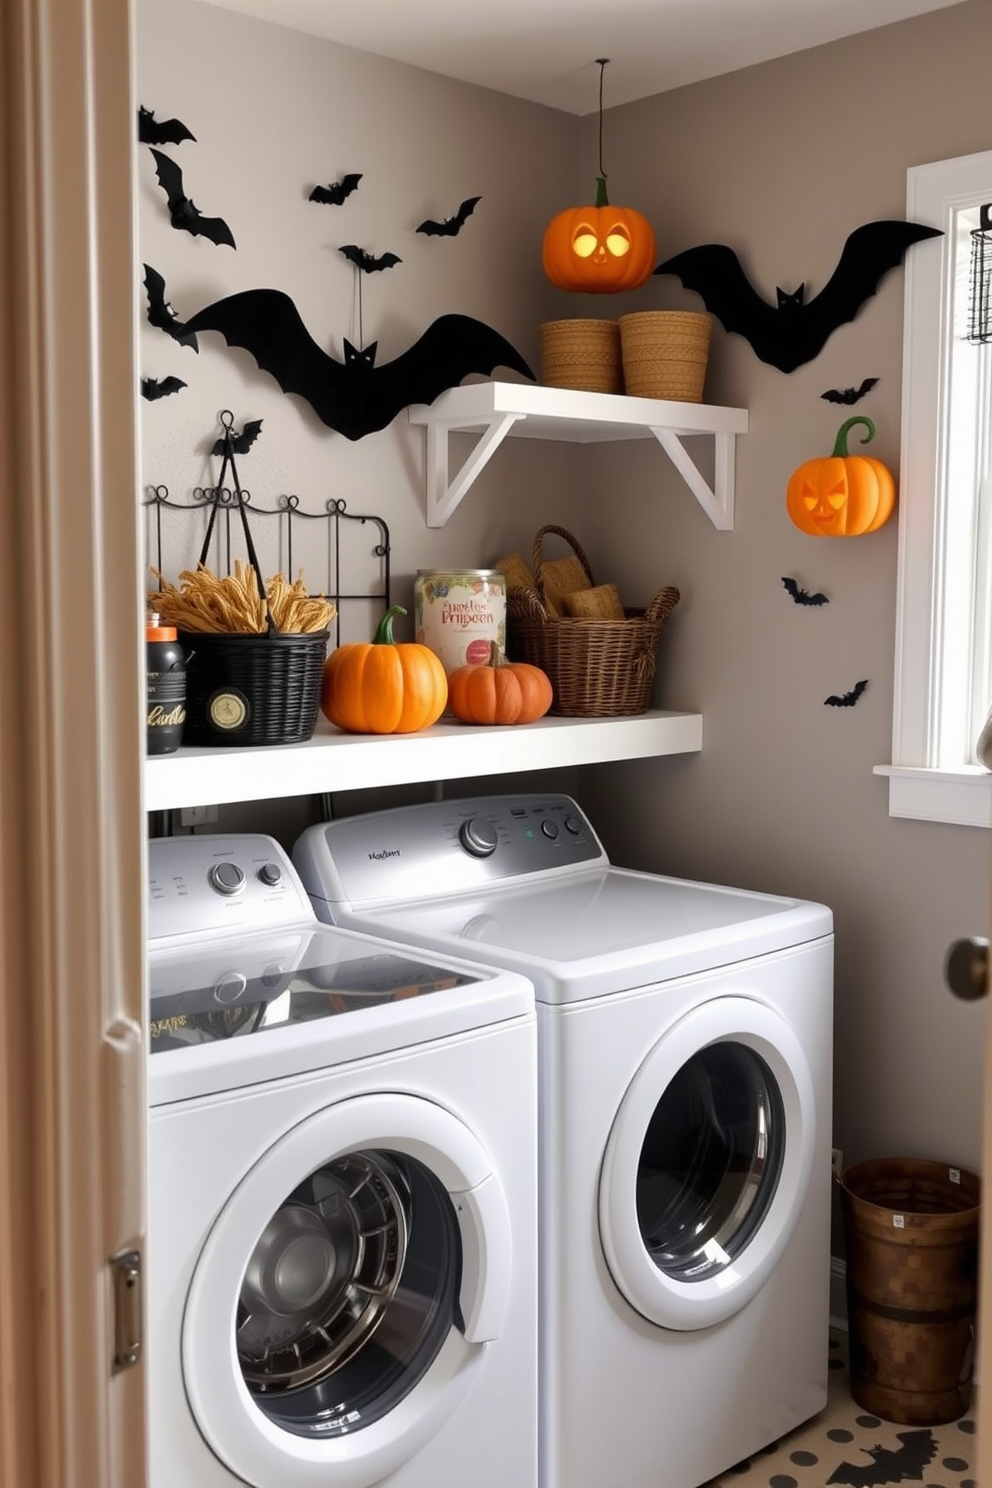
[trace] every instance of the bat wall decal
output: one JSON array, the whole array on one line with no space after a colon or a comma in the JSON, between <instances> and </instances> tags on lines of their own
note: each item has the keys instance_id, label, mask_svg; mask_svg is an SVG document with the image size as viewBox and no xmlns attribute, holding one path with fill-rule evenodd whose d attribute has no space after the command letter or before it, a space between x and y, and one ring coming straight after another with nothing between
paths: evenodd
<instances>
[{"instance_id":1,"label":"bat wall decal","mask_svg":"<svg viewBox=\"0 0 992 1488\"><path fill-rule=\"evenodd\" d=\"M349 195L355 191L362 178L362 173L349 173L341 177L338 181L327 186L315 186L309 195L308 200L320 204L341 205Z\"/></svg>"},{"instance_id":2,"label":"bat wall decal","mask_svg":"<svg viewBox=\"0 0 992 1488\"><path fill-rule=\"evenodd\" d=\"M829 602L828 596L820 592L812 593L800 587L795 579L791 577L783 576L781 580L785 588L796 604L808 606L820 606Z\"/></svg>"},{"instance_id":3,"label":"bat wall decal","mask_svg":"<svg viewBox=\"0 0 992 1488\"><path fill-rule=\"evenodd\" d=\"M196 141L195 135L177 118L160 121L155 120L154 112L139 105L138 118L138 142L150 145L171 144L179 144L186 140Z\"/></svg>"},{"instance_id":4,"label":"bat wall decal","mask_svg":"<svg viewBox=\"0 0 992 1488\"><path fill-rule=\"evenodd\" d=\"M263 419L246 421L240 434L235 433L231 428L215 442L210 453L214 456L222 456L228 452L235 454L245 454L249 451L260 433Z\"/></svg>"},{"instance_id":5,"label":"bat wall decal","mask_svg":"<svg viewBox=\"0 0 992 1488\"><path fill-rule=\"evenodd\" d=\"M824 705L838 707L851 707L855 706L868 687L868 680L864 679L857 682L851 690L841 695L830 695L824 701Z\"/></svg>"},{"instance_id":6,"label":"bat wall decal","mask_svg":"<svg viewBox=\"0 0 992 1488\"><path fill-rule=\"evenodd\" d=\"M354 244L340 246L339 251L362 271L367 273L384 270L402 262L398 256L388 252L378 257L374 257L365 250Z\"/></svg>"},{"instance_id":7,"label":"bat wall decal","mask_svg":"<svg viewBox=\"0 0 992 1488\"><path fill-rule=\"evenodd\" d=\"M882 1485L910 1480L920 1481L923 1477L923 1471L937 1453L937 1444L930 1429L920 1429L896 1434L902 1446L897 1449L888 1449L879 1445L865 1449L872 1460L869 1464L841 1463L827 1480L827 1484L843 1484L858 1488L877 1488Z\"/></svg>"},{"instance_id":8,"label":"bat wall decal","mask_svg":"<svg viewBox=\"0 0 992 1488\"><path fill-rule=\"evenodd\" d=\"M323 423L353 441L386 427L400 410L414 403L431 403L445 389L457 385L469 373L491 374L495 366L506 366L535 381L533 372L512 345L490 326L465 315L449 314L436 319L409 349L390 362L375 366L376 342L360 351L344 340L344 363L322 350L311 336L289 296L275 289L256 289L233 294L205 307L186 322L190 332L218 331L230 345L247 349L261 369L271 374L285 392L301 395Z\"/></svg>"},{"instance_id":9,"label":"bat wall decal","mask_svg":"<svg viewBox=\"0 0 992 1488\"><path fill-rule=\"evenodd\" d=\"M148 305L147 317L151 325L164 331L180 344L190 346L198 352L196 336L187 330L166 298L164 278L149 265L144 264L144 282L147 293Z\"/></svg>"},{"instance_id":10,"label":"bat wall decal","mask_svg":"<svg viewBox=\"0 0 992 1488\"><path fill-rule=\"evenodd\" d=\"M175 393L188 386L186 382L175 376L169 376L161 380L153 378L142 378L140 386L141 395L149 401L155 401Z\"/></svg>"},{"instance_id":11,"label":"bat wall decal","mask_svg":"<svg viewBox=\"0 0 992 1488\"><path fill-rule=\"evenodd\" d=\"M468 217L473 213L476 205L481 199L480 195L463 200L456 213L440 221L426 219L416 228L416 232L431 236L457 236Z\"/></svg>"},{"instance_id":12,"label":"bat wall decal","mask_svg":"<svg viewBox=\"0 0 992 1488\"><path fill-rule=\"evenodd\" d=\"M235 248L235 240L226 222L221 217L205 217L185 193L181 168L169 157L154 148L150 151L154 159L158 179L166 194L172 227L195 236L204 236L218 245L225 244Z\"/></svg>"},{"instance_id":13,"label":"bat wall decal","mask_svg":"<svg viewBox=\"0 0 992 1488\"><path fill-rule=\"evenodd\" d=\"M850 406L856 403L870 391L877 383L879 379L874 377L864 379L858 388L850 387L843 389L829 389L820 395L822 399L834 403Z\"/></svg>"},{"instance_id":14,"label":"bat wall decal","mask_svg":"<svg viewBox=\"0 0 992 1488\"><path fill-rule=\"evenodd\" d=\"M777 288L777 306L771 305L754 290L734 250L723 244L707 244L681 252L658 266L653 273L677 275L685 287L700 294L705 305L727 330L744 336L760 359L787 374L817 356L835 329L854 319L888 272L899 265L912 244L943 234L939 229L900 220L873 221L854 230L846 240L836 268L822 291L806 304L804 283L791 294Z\"/></svg>"}]
</instances>

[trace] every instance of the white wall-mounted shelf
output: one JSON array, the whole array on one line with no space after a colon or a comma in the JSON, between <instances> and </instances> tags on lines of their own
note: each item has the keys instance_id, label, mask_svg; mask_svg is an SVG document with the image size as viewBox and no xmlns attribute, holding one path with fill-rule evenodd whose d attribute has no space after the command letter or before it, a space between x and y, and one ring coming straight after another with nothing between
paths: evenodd
<instances>
[{"instance_id":1,"label":"white wall-mounted shelf","mask_svg":"<svg viewBox=\"0 0 992 1488\"><path fill-rule=\"evenodd\" d=\"M146 758L144 778L144 806L147 811L288 797L334 791L458 779L700 751L702 739L701 715L658 710L634 717L614 719L545 718L523 727L489 728L442 722L420 733L382 736L344 734L321 720L312 739L301 744L231 748L183 748L172 754Z\"/></svg>"},{"instance_id":2,"label":"white wall-mounted shelf","mask_svg":"<svg viewBox=\"0 0 992 1488\"><path fill-rule=\"evenodd\" d=\"M656 438L718 530L734 529L735 436L748 430L748 413L741 409L545 387L525 383L483 382L448 389L430 405L415 405L409 410L410 421L427 427L427 526L442 528L507 435L584 443ZM711 436L714 441L714 477L712 488L682 443L685 436ZM479 440L456 475L449 477L449 435L453 432L479 433Z\"/></svg>"}]
</instances>

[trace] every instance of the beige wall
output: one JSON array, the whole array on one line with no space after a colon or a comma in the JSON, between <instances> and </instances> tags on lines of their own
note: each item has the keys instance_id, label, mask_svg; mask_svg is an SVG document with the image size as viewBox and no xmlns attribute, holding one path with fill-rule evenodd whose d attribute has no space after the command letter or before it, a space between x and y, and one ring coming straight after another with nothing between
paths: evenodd
<instances>
[{"instance_id":1,"label":"beige wall","mask_svg":"<svg viewBox=\"0 0 992 1488\"><path fill-rule=\"evenodd\" d=\"M954 1004L941 981L941 956L952 937L986 929L989 843L985 832L889 820L884 783L870 773L890 752L896 522L867 539L833 544L804 537L786 519L783 487L796 464L829 448L846 411L821 401L824 389L880 378L862 409L878 423L875 453L898 469L903 275L894 271L855 322L836 333L817 360L786 376L758 361L741 339L716 327L706 399L750 408L751 432L738 442L738 514L734 533L716 533L654 444L604 447L588 455L540 441L508 441L443 531L423 524L423 437L400 416L388 431L352 444L327 431L299 399L283 396L247 355L204 335L198 357L142 325L141 373L184 377L188 390L143 408L142 479L183 497L208 478L212 421L221 407L264 421L264 434L240 470L258 500L289 490L316 508L330 495L384 516L392 531L396 599L407 603L414 570L446 561L476 566L529 543L541 522L560 522L577 533L599 579L616 578L628 603L644 603L662 583L678 583L684 596L662 644L658 701L704 712L702 756L582 770L574 784L616 858L638 866L823 899L837 920L836 1140L848 1159L910 1152L978 1165L984 1009ZM550 213L591 191L596 168L596 118L578 119L185 0L140 0L138 42L139 100L161 117L179 115L199 138L172 151L201 210L229 220L237 252L170 229L147 151L139 161L140 255L163 273L180 316L238 288L272 286L289 292L316 339L340 356L341 335L357 340L353 271L335 250L343 242L400 253L404 265L363 279L364 339L378 338L380 363L406 348L433 317L454 309L492 323L538 367L537 325L545 318L700 305L669 276L622 297L569 296L545 283L537 254ZM660 258L706 240L733 244L761 291L823 286L851 229L872 218L904 216L906 167L987 146L984 69L992 36L992 10L981 0L608 112L603 149L613 201L638 206L655 224ZM412 229L480 193L480 205L459 239L427 239ZM358 192L340 209L306 203L308 188L351 169L365 173ZM258 807L256 821L290 840L313 806ZM779 582L784 573L829 594L829 607L794 607ZM864 676L871 686L857 709L832 710L821 702Z\"/></svg>"}]
</instances>

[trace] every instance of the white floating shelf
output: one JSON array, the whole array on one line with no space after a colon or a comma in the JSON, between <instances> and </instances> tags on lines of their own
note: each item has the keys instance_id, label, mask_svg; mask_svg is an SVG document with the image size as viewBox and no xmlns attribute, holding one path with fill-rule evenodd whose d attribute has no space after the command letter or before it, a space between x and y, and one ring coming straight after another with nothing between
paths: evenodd
<instances>
[{"instance_id":1,"label":"white floating shelf","mask_svg":"<svg viewBox=\"0 0 992 1488\"><path fill-rule=\"evenodd\" d=\"M667 401L546 387L526 383L482 382L448 389L430 405L414 405L409 411L410 421L427 427L427 526L440 527L445 524L507 435L584 443L655 438L668 455L718 530L733 530L735 436L748 430L748 411L711 405ZM714 479L712 488L682 444L685 436L711 436L714 441ZM474 432L482 436L456 475L449 479L448 444L450 432Z\"/></svg>"},{"instance_id":2,"label":"white floating shelf","mask_svg":"<svg viewBox=\"0 0 992 1488\"><path fill-rule=\"evenodd\" d=\"M700 751L702 739L701 715L658 710L634 717L614 719L545 718L527 726L494 728L442 723L416 734L377 736L344 734L321 720L311 741L275 747L183 748L172 754L146 758L144 778L144 808L148 811L315 794L323 792L467 778Z\"/></svg>"}]
</instances>

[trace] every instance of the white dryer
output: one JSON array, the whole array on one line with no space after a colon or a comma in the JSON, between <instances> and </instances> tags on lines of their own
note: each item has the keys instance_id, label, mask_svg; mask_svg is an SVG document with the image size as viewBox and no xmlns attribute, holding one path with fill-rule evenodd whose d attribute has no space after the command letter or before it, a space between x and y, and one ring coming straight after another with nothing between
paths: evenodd
<instances>
[{"instance_id":1,"label":"white dryer","mask_svg":"<svg viewBox=\"0 0 992 1488\"><path fill-rule=\"evenodd\" d=\"M523 976L319 924L288 857L268 836L236 835L153 840L149 845L150 1096L148 1286L150 1466L152 1488L465 1488L535 1488L537 1466L536 1345L536 1025L532 984Z\"/></svg>"},{"instance_id":2,"label":"white dryer","mask_svg":"<svg viewBox=\"0 0 992 1488\"><path fill-rule=\"evenodd\" d=\"M694 1488L785 1434L824 1406L827 1385L833 937L831 911L820 905L612 867L588 820L570 797L527 795L440 802L332 821L309 829L294 847L294 859L320 918L517 970L535 983L539 1034L540 1476L544 1488Z\"/></svg>"}]
</instances>

